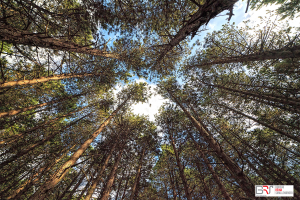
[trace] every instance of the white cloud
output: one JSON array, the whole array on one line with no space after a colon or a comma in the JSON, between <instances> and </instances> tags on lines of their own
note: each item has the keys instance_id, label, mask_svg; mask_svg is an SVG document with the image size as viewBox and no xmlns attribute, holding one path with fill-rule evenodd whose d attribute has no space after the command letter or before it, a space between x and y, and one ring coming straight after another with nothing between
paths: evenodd
<instances>
[{"instance_id":1,"label":"white cloud","mask_svg":"<svg viewBox=\"0 0 300 200\"><path fill-rule=\"evenodd\" d=\"M151 86L150 92L151 90L152 95L148 102L149 103L139 103L132 106L133 112L134 114L147 115L149 116L149 120L152 121L156 120L155 119L154 115L157 114L159 109L164 102L167 102L167 100L163 99L164 98L160 95L155 93L155 89L157 86L153 84L150 84L148 85ZM139 83L140 82L147 82L143 79L135 80Z\"/></svg>"},{"instance_id":2,"label":"white cloud","mask_svg":"<svg viewBox=\"0 0 300 200\"><path fill-rule=\"evenodd\" d=\"M262 28L268 24L264 23L261 23L261 21L260 17L266 18L267 21L267 19L272 22L280 23L284 24L287 23L291 26L299 27L300 19L300 18L296 18L292 20L290 19L286 19L281 21L277 21L281 18L280 15L276 15L276 9L280 7L280 5L270 4L272 5L264 6L258 10L250 10L246 13L244 14L245 20L250 20L249 26L250 25L251 27L255 26L259 26L257 27L262 29ZM244 23L242 22L238 24L238 26L243 27L244 25ZM274 15L271 17L270 11L273 11Z\"/></svg>"}]
</instances>

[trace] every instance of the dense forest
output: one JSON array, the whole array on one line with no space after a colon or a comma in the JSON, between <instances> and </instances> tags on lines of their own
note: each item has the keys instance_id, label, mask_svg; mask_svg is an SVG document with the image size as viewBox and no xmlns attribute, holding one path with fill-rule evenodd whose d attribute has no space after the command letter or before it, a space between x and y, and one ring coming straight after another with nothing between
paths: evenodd
<instances>
[{"instance_id":1,"label":"dense forest","mask_svg":"<svg viewBox=\"0 0 300 200\"><path fill-rule=\"evenodd\" d=\"M276 21L271 18L261 18L260 26L252 26L249 21L238 27L232 21L238 0L66 0L0 0L0 199L57 200L87 200L91 199L106 200L144 200L255 199L255 185L294 185L294 199L300 199L300 28L291 26L283 21L296 19L300 10L300 0L250 0L242 2L247 8L243 12L260 9L276 3L279 8L269 16L277 16ZM160 95L166 100L152 122L148 116L134 114L132 107L139 103L148 103L152 95ZM202 41L197 40L201 32L208 28L210 21L224 15L228 18L221 29L208 33ZM155 90L150 88L150 84L156 84ZM141 79L148 80L144 82L135 81Z\"/></svg>"}]
</instances>

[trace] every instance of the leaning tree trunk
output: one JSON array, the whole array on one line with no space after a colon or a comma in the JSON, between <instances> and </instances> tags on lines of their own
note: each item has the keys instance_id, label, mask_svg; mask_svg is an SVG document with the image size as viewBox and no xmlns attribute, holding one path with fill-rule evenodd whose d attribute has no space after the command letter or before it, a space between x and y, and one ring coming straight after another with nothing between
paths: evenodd
<instances>
[{"instance_id":1,"label":"leaning tree trunk","mask_svg":"<svg viewBox=\"0 0 300 200\"><path fill-rule=\"evenodd\" d=\"M70 167L75 164L75 163L79 158L85 151L94 140L102 131L108 124L111 120L126 103L130 98L131 96L130 94L125 101L111 114L91 136L88 140L85 141L75 153L71 156L69 160L62 165L60 169L52 179L44 183L39 189L30 199L31 200L38 200L44 198L47 192L48 191L53 188L61 181L71 168Z\"/></svg>"},{"instance_id":2,"label":"leaning tree trunk","mask_svg":"<svg viewBox=\"0 0 300 200\"><path fill-rule=\"evenodd\" d=\"M236 0L226 0L228 1L220 0L206 0L204 4L202 5L198 4L197 6L199 7L197 12L193 14L189 20L183 26L177 33L175 36L173 36L168 44L163 45L164 47L162 51L158 57L158 62L160 62L166 54L170 51L182 41L188 37L191 33L193 38L193 36L194 36L200 27L206 24L212 19L216 17L217 15L226 10L230 10L231 12L230 18L232 14L233 5L238 1Z\"/></svg>"},{"instance_id":3,"label":"leaning tree trunk","mask_svg":"<svg viewBox=\"0 0 300 200\"><path fill-rule=\"evenodd\" d=\"M205 181L200 165L199 161L196 161L195 163L197 168L200 175L201 180L203 184L205 192L204 190L204 192L206 196L206 197L208 200L212 200L212 199L209 188L205 182Z\"/></svg>"},{"instance_id":4,"label":"leaning tree trunk","mask_svg":"<svg viewBox=\"0 0 300 200\"><path fill-rule=\"evenodd\" d=\"M249 179L235 162L223 151L221 147L218 143L206 129L201 125L203 123L198 122L191 114L190 112L185 109L185 108L169 90L167 90L170 95L177 105L179 105L184 112L194 125L199 132L200 134L207 143L209 143L210 147L214 149L216 153L224 162L230 172L235 179L243 190L249 197L254 198L255 191L254 190L254 186L250 179Z\"/></svg>"},{"instance_id":5,"label":"leaning tree trunk","mask_svg":"<svg viewBox=\"0 0 300 200\"><path fill-rule=\"evenodd\" d=\"M248 91L239 90L239 89L230 88L220 85L216 85L208 84L202 81L200 81L204 84L208 86L210 86L222 89L232 92L233 95L244 97L248 99L249 99L250 96L252 100L257 101L268 104L268 102L275 102L271 104L270 105L278 107L282 109L284 109L291 112L295 112L300 113L300 100L298 100L294 98L287 98L287 97L264 94L260 94L252 93ZM290 107L283 107L274 103L282 104L288 106ZM261 101L264 100L266 101Z\"/></svg>"},{"instance_id":6,"label":"leaning tree trunk","mask_svg":"<svg viewBox=\"0 0 300 200\"><path fill-rule=\"evenodd\" d=\"M44 83L50 81L56 80L60 80L72 78L81 78L91 76L100 76L104 74L85 73L79 73L75 74L73 73L69 73L67 74L56 75L45 77L41 77L36 79L26 80L11 81L2 83L0 83L0 89L3 88L7 88L17 86L27 85L31 85L39 83Z\"/></svg>"},{"instance_id":7,"label":"leaning tree trunk","mask_svg":"<svg viewBox=\"0 0 300 200\"><path fill-rule=\"evenodd\" d=\"M70 52L80 53L109 58L120 59L119 55L115 53L111 53L103 51L99 49L91 48L87 46L82 46L77 44L70 41L66 41L61 39L57 39L47 36L49 35L38 33L33 33L28 31L20 30L19 30L8 25L6 25L2 22L0 22L0 40L8 43L28 45L31 46L35 46L45 48L49 48L55 50L69 51Z\"/></svg>"},{"instance_id":8,"label":"leaning tree trunk","mask_svg":"<svg viewBox=\"0 0 300 200\"><path fill-rule=\"evenodd\" d=\"M201 149L201 148L197 142L195 140L192 134L190 132L189 135L198 151L201 157L203 158L204 162L207 166L212 175L218 186L223 195L224 199L228 200L232 200L232 199L228 193L225 187L217 174L214 170L206 156Z\"/></svg>"}]
</instances>

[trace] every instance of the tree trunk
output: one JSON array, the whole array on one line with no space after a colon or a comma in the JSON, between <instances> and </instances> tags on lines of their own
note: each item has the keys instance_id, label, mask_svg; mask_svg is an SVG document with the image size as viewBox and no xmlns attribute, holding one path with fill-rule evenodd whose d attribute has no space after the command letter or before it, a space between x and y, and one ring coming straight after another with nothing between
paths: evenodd
<instances>
[{"instance_id":1,"label":"tree trunk","mask_svg":"<svg viewBox=\"0 0 300 200\"><path fill-rule=\"evenodd\" d=\"M69 171L71 166L74 165L74 164L85 151L93 141L102 131L110 121L126 103L130 98L130 94L125 101L111 114L91 136L88 140L85 141L75 153L71 156L69 160L62 165L60 169L54 177L49 181L48 181L42 185L36 193L32 196L31 200L38 200L42 198L46 195L47 191L55 187L64 177L68 172Z\"/></svg>"},{"instance_id":2,"label":"tree trunk","mask_svg":"<svg viewBox=\"0 0 300 200\"><path fill-rule=\"evenodd\" d=\"M217 184L223 195L224 199L228 200L232 200L232 199L227 192L227 191L219 177L214 170L209 161L206 157L206 156L201 149L201 148L197 142L195 140L192 134L189 131L189 135L193 142L201 157L203 158L204 162L207 166L213 177Z\"/></svg>"},{"instance_id":3,"label":"tree trunk","mask_svg":"<svg viewBox=\"0 0 300 200\"><path fill-rule=\"evenodd\" d=\"M81 78L91 76L100 76L103 74L85 73L78 73L76 74L72 73L68 73L70 74L55 75L47 77L41 77L36 79L28 80L8 81L10 82L8 82L0 83L0 88L7 88L15 86L28 85L36 84L38 83L42 83L55 80L59 80L71 78Z\"/></svg>"},{"instance_id":4,"label":"tree trunk","mask_svg":"<svg viewBox=\"0 0 300 200\"><path fill-rule=\"evenodd\" d=\"M201 67L209 65L219 64L232 63L236 63L240 62L242 63L254 61L262 61L272 59L280 59L295 58L299 58L300 56L300 45L296 46L298 45L291 47L285 47L280 49L267 51L255 53L247 55L237 56L228 57L220 59L217 59L208 63L206 59L202 63L198 65L194 65L197 67Z\"/></svg>"},{"instance_id":5,"label":"tree trunk","mask_svg":"<svg viewBox=\"0 0 300 200\"><path fill-rule=\"evenodd\" d=\"M170 183L172 188L173 196L173 200L177 200L177 195L175 186L174 181L174 175L172 173L169 163L168 164L168 172L170 179Z\"/></svg>"},{"instance_id":6,"label":"tree trunk","mask_svg":"<svg viewBox=\"0 0 300 200\"><path fill-rule=\"evenodd\" d=\"M123 182L126 171L126 169L123 169L123 171L121 179L119 181L118 188L116 193L115 200L118 200L119 195L122 183Z\"/></svg>"},{"instance_id":7,"label":"tree trunk","mask_svg":"<svg viewBox=\"0 0 300 200\"><path fill-rule=\"evenodd\" d=\"M175 143L171 133L169 133L170 138L170 142L173 148L175 155L177 163L177 165L179 169L179 173L183 183L186 196L186 197L188 200L192 200L192 199L189 188L186 178L185 174L184 173L184 169L180 161L179 155L175 145Z\"/></svg>"},{"instance_id":8,"label":"tree trunk","mask_svg":"<svg viewBox=\"0 0 300 200\"><path fill-rule=\"evenodd\" d=\"M139 165L137 170L134 184L132 188L131 196L130 196L129 200L133 200L137 192L138 191L136 191L139 180L140 174L141 176L141 171L143 160L145 153L146 149L144 146L141 153L141 156L139 160Z\"/></svg>"},{"instance_id":9,"label":"tree trunk","mask_svg":"<svg viewBox=\"0 0 300 200\"><path fill-rule=\"evenodd\" d=\"M216 104L223 107L234 112L247 118L253 120L253 121L258 123L264 126L281 134L298 142L300 142L300 138L299 138L284 131L280 129L274 127L264 122L262 122L262 121L250 116L245 114L242 112L229 107L223 104Z\"/></svg>"},{"instance_id":10,"label":"tree trunk","mask_svg":"<svg viewBox=\"0 0 300 200\"><path fill-rule=\"evenodd\" d=\"M184 112L194 125L196 127L200 134L207 143L214 149L218 156L222 159L233 176L243 190L249 197L254 198L255 196L254 186L252 182L250 180L243 172L238 165L232 161L230 157L224 153L221 147L208 131L191 115L175 97L169 90L167 90L171 97L173 98L177 105L179 105Z\"/></svg>"},{"instance_id":11,"label":"tree trunk","mask_svg":"<svg viewBox=\"0 0 300 200\"><path fill-rule=\"evenodd\" d=\"M107 182L104 187L101 196L100 200L108 200L114 181L118 167L120 161L124 150L125 149L121 148L113 166L113 167L109 175Z\"/></svg>"},{"instance_id":12,"label":"tree trunk","mask_svg":"<svg viewBox=\"0 0 300 200\"><path fill-rule=\"evenodd\" d=\"M94 179L93 180L92 184L87 193L86 198L85 196L84 200L89 200L92 196L97 186L101 180L102 178L102 176L114 151L116 147L117 143L118 142L114 142L113 146L111 148L109 153L105 159L105 160L100 169L98 173L96 178Z\"/></svg>"},{"instance_id":13,"label":"tree trunk","mask_svg":"<svg viewBox=\"0 0 300 200\"><path fill-rule=\"evenodd\" d=\"M119 55L115 53L111 53L107 52L101 50L79 45L70 41L66 41L61 39L57 39L47 36L49 35L38 33L34 33L22 30L19 30L8 25L6 25L2 22L0 22L0 36L1 34L0 40L7 42L7 43L20 44L32 46L36 46L44 48L49 48L55 50L69 51L70 52L80 53L109 58L120 59Z\"/></svg>"},{"instance_id":14,"label":"tree trunk","mask_svg":"<svg viewBox=\"0 0 300 200\"><path fill-rule=\"evenodd\" d=\"M66 97L56 100L55 100L48 102L31 106L27 107L28 108L23 108L0 113L0 118L5 117L10 117L23 112L38 108L48 105L50 105L56 103L66 101L66 100L81 96L86 94L90 92L85 92L83 93L74 95Z\"/></svg>"},{"instance_id":15,"label":"tree trunk","mask_svg":"<svg viewBox=\"0 0 300 200\"><path fill-rule=\"evenodd\" d=\"M216 17L217 15L226 10L231 10L231 14L232 13L233 5L238 1L236 0L230 0L226 1L220 0L206 0L204 4L202 5L197 5L199 8L197 12L191 16L191 17L186 23L177 33L171 40L168 44L164 45L165 46L158 58L158 62L160 62L163 58L172 48L176 46L188 36L192 33L192 37L195 35L199 28L205 24L206 24L212 19Z\"/></svg>"},{"instance_id":16,"label":"tree trunk","mask_svg":"<svg viewBox=\"0 0 300 200\"><path fill-rule=\"evenodd\" d=\"M81 200L84 194L88 189L92 183L93 179L93 178L96 174L97 171L95 170L93 174L92 172L92 175L86 184L85 188L82 190L80 194L77 198L77 200Z\"/></svg>"}]
</instances>

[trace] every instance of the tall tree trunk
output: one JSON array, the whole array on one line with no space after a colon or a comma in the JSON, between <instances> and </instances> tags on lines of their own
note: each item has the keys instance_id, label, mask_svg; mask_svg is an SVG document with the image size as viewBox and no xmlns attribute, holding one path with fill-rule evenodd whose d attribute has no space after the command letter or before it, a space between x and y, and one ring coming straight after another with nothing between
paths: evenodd
<instances>
[{"instance_id":1,"label":"tall tree trunk","mask_svg":"<svg viewBox=\"0 0 300 200\"><path fill-rule=\"evenodd\" d=\"M249 197L254 198L255 191L254 190L254 186L253 184L248 177L247 177L236 163L232 161L230 157L224 153L221 147L208 131L201 125L203 123L198 122L191 114L190 112L186 110L183 106L172 93L171 91L167 90L170 95L177 105L179 105L186 115L189 118L205 141L213 148L219 157L223 160L227 167L227 168L231 173L240 186L243 190Z\"/></svg>"},{"instance_id":2,"label":"tall tree trunk","mask_svg":"<svg viewBox=\"0 0 300 200\"><path fill-rule=\"evenodd\" d=\"M139 178L141 174L141 170L143 162L143 160L145 153L146 149L144 146L140 155L141 156L139 160L139 165L137 170L134 184L132 188L131 196L130 196L129 200L133 200L137 192L136 190L137 188L138 183L140 178Z\"/></svg>"},{"instance_id":3,"label":"tall tree trunk","mask_svg":"<svg viewBox=\"0 0 300 200\"><path fill-rule=\"evenodd\" d=\"M203 63L198 64L200 65L194 65L197 67L202 67L204 66L217 64L234 63L240 62L242 63L254 61L262 61L272 59L280 59L295 58L299 58L300 56L300 45L296 45L292 47L284 47L280 49L267 51L255 53L247 55L237 56L227 57L219 59L214 60L210 62L207 62L207 60L203 60Z\"/></svg>"},{"instance_id":4,"label":"tall tree trunk","mask_svg":"<svg viewBox=\"0 0 300 200\"><path fill-rule=\"evenodd\" d=\"M104 57L109 58L120 59L120 56L118 54L114 53L105 52L105 51L97 49L79 45L70 41L66 41L61 39L57 39L47 36L49 35L38 33L33 33L28 31L20 30L19 30L8 25L6 25L2 22L0 22L0 30L1 40L7 42L7 43L20 44L32 46L36 46L44 48L49 48L55 50L69 51L71 52L87 54L91 55Z\"/></svg>"},{"instance_id":5,"label":"tall tree trunk","mask_svg":"<svg viewBox=\"0 0 300 200\"><path fill-rule=\"evenodd\" d=\"M104 162L103 162L101 167L98 173L96 178L94 179L93 180L91 186L88 191L86 197L85 196L84 200L89 200L92 196L97 186L101 180L102 178L102 176L114 151L116 147L117 143L118 142L114 142L113 146L111 147L110 151L106 157Z\"/></svg>"},{"instance_id":6,"label":"tall tree trunk","mask_svg":"<svg viewBox=\"0 0 300 200\"><path fill-rule=\"evenodd\" d=\"M206 157L206 156L201 149L201 148L197 142L195 140L192 134L190 132L189 135L198 151L200 155L203 159L205 164L206 164L213 177L217 184L223 195L224 199L228 200L232 200L232 199L227 192L226 188L225 187L219 177L216 173Z\"/></svg>"},{"instance_id":7,"label":"tall tree trunk","mask_svg":"<svg viewBox=\"0 0 300 200\"><path fill-rule=\"evenodd\" d=\"M264 126L281 134L298 142L300 142L300 138L296 136L286 132L282 130L272 126L267 123L264 122L248 115L247 115L240 111L234 109L223 104L217 104L217 105L225 108L232 111L249 119L253 120L253 121L258 123Z\"/></svg>"},{"instance_id":8,"label":"tall tree trunk","mask_svg":"<svg viewBox=\"0 0 300 200\"><path fill-rule=\"evenodd\" d=\"M66 129L72 126L78 122L92 114L92 112L88 114L73 122L66 126L62 129L53 133L49 136L41 140L36 143L29 146L28 148L16 153L15 155L6 160L0 164L0 168L2 168L8 164L16 160L22 156L26 155L27 153L31 152L36 148L44 144L48 141L52 139L58 134L62 131L61 130Z\"/></svg>"},{"instance_id":9,"label":"tall tree trunk","mask_svg":"<svg viewBox=\"0 0 300 200\"><path fill-rule=\"evenodd\" d=\"M170 41L168 44L164 45L164 48L158 58L158 61L161 61L166 54L170 51L172 50L172 48L176 46L188 36L192 33L192 37L195 35L199 28L205 24L206 24L212 19L216 17L217 15L226 10L231 10L231 16L232 14L233 5L238 1L236 0L230 0L226 1L220 0L206 0L204 4L202 5L198 4L197 6L199 7L198 11L191 16L191 18L190 18ZM196 1L191 1L194 2Z\"/></svg>"},{"instance_id":10,"label":"tall tree trunk","mask_svg":"<svg viewBox=\"0 0 300 200\"><path fill-rule=\"evenodd\" d=\"M206 183L201 169L200 164L197 160L195 163L197 168L200 175L201 180L203 184L205 192L204 190L204 192L206 196L206 197L208 200L212 200L211 194L209 188Z\"/></svg>"},{"instance_id":11,"label":"tall tree trunk","mask_svg":"<svg viewBox=\"0 0 300 200\"><path fill-rule=\"evenodd\" d=\"M179 155L177 150L175 144L174 140L172 136L172 134L171 132L169 136L170 138L170 142L173 148L175 155L177 163L177 165L179 169L179 173L184 186L184 190L185 190L186 197L188 200L192 200L191 194L189 189L189 185L188 185L186 177L184 173L184 169L180 161Z\"/></svg>"},{"instance_id":12,"label":"tall tree trunk","mask_svg":"<svg viewBox=\"0 0 300 200\"><path fill-rule=\"evenodd\" d=\"M42 83L55 80L59 80L73 78L81 78L91 76L100 76L103 74L85 73L78 73L76 74L72 73L68 73L70 74L55 75L47 77L41 77L36 79L28 80L8 81L10 82L8 82L0 83L0 89L3 88L7 88L15 86L28 85L36 84L38 83Z\"/></svg>"},{"instance_id":13,"label":"tall tree trunk","mask_svg":"<svg viewBox=\"0 0 300 200\"><path fill-rule=\"evenodd\" d=\"M23 112L38 108L48 105L50 105L60 102L66 101L66 100L74 98L79 97L88 93L90 92L85 92L83 93L74 95L66 97L56 100L55 100L48 102L31 106L27 107L28 108L23 108L0 113L0 118L5 117L10 117Z\"/></svg>"},{"instance_id":14,"label":"tall tree trunk","mask_svg":"<svg viewBox=\"0 0 300 200\"><path fill-rule=\"evenodd\" d=\"M177 200L177 195L175 186L174 181L174 175L173 174L170 166L168 162L168 172L170 179L170 183L172 188L173 196L173 200Z\"/></svg>"},{"instance_id":15,"label":"tall tree trunk","mask_svg":"<svg viewBox=\"0 0 300 200\"><path fill-rule=\"evenodd\" d=\"M112 187L113 184L115 179L117 168L118 170L118 166L122 156L124 150L122 147L121 150L119 152L112 169L110 173L107 181L103 189L100 200L108 200Z\"/></svg>"},{"instance_id":16,"label":"tall tree trunk","mask_svg":"<svg viewBox=\"0 0 300 200\"><path fill-rule=\"evenodd\" d=\"M85 151L94 140L102 131L111 120L126 103L129 100L131 96L132 95L128 95L127 99L120 105L118 107L101 125L91 136L89 139L85 141L75 153L71 156L69 160L62 165L60 169L54 177L49 181L48 181L42 185L39 189L30 199L31 200L38 200L44 197L48 190L49 190L55 187L64 177L68 172L70 170L70 166L74 165L74 164Z\"/></svg>"}]
</instances>

